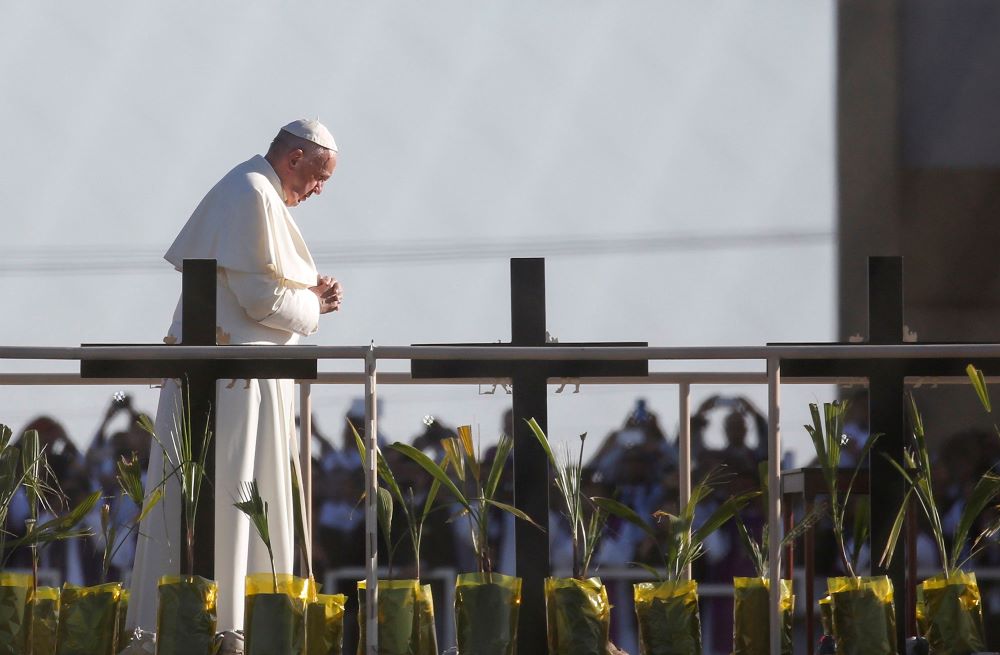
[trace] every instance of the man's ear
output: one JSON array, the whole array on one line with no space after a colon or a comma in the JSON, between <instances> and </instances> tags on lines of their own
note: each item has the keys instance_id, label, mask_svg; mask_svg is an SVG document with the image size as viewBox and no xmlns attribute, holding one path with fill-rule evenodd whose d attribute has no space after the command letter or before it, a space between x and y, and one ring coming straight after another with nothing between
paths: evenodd
<instances>
[{"instance_id":1,"label":"man's ear","mask_svg":"<svg viewBox=\"0 0 1000 655\"><path fill-rule=\"evenodd\" d=\"M294 149L289 153L288 158L289 166L293 168L297 166L297 164L302 162L304 155L304 151L301 149Z\"/></svg>"}]
</instances>

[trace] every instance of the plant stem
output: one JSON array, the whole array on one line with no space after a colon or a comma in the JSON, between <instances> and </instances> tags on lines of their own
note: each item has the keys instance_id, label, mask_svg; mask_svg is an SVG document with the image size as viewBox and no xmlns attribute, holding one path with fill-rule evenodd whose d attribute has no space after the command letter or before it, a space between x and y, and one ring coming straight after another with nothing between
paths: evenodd
<instances>
[{"instance_id":1,"label":"plant stem","mask_svg":"<svg viewBox=\"0 0 1000 655\"><path fill-rule=\"evenodd\" d=\"M269 557L271 567L273 586L273 593L278 594L278 584L274 564L274 560L272 552L270 547L268 547Z\"/></svg>"},{"instance_id":2,"label":"plant stem","mask_svg":"<svg viewBox=\"0 0 1000 655\"><path fill-rule=\"evenodd\" d=\"M187 561L188 575L193 576L194 574L194 537L193 530L189 530L186 536Z\"/></svg>"}]
</instances>

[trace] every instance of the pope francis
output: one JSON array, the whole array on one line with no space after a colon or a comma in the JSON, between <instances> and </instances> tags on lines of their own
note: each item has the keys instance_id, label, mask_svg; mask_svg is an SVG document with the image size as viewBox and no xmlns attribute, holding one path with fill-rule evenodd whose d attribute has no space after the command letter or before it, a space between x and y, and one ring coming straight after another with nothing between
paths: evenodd
<instances>
[{"instance_id":1,"label":"pope francis","mask_svg":"<svg viewBox=\"0 0 1000 655\"><path fill-rule=\"evenodd\" d=\"M342 288L334 278L319 275L301 234L288 209L321 192L337 165L337 146L328 129L316 120L297 120L281 128L264 156L258 155L235 167L218 182L201 201L164 257L180 272L185 258L213 258L217 260L217 337L220 344L294 344L317 331L320 315L340 309ZM292 380L238 380L218 382L216 404L215 575L218 586L218 629L222 632L242 630L244 579L247 572L270 571L268 555L259 539L251 538L248 519L232 506L240 481L258 480L262 497L269 503L269 521L277 573L293 572L293 502L289 463L298 448L294 434L294 392ZM127 626L155 632L158 579L180 573L180 500L176 480L170 479L163 502L145 517L141 525L132 581ZM167 445L180 395L175 381L166 380L160 395L155 431ZM163 481L163 457L150 457L147 490ZM166 343L180 341L181 306L178 302Z\"/></svg>"}]
</instances>

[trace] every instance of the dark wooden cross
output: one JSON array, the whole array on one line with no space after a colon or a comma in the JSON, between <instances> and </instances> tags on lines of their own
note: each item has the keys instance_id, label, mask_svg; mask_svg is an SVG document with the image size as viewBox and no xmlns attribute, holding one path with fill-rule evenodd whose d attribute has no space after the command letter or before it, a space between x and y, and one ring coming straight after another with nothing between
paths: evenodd
<instances>
[{"instance_id":1,"label":"dark wooden cross","mask_svg":"<svg viewBox=\"0 0 1000 655\"><path fill-rule=\"evenodd\" d=\"M898 594L905 596L904 608L913 608L912 592L906 583L906 563L899 543L890 567L879 567L875 561L883 548L905 494L905 483L899 474L886 459L886 455L902 465L908 421L904 395L905 377L966 376L965 367L972 362L987 375L1000 375L1000 358L909 358L904 356L888 359L781 359L781 378L863 377L869 380L869 434L882 434L872 450L870 460L870 542L874 574L888 574ZM904 343L903 263L901 257L870 257L868 267L868 344L897 345ZM897 642L900 653L904 652L908 622L900 619L897 623ZM912 610L906 610L906 616L912 617Z\"/></svg>"},{"instance_id":2,"label":"dark wooden cross","mask_svg":"<svg viewBox=\"0 0 1000 655\"><path fill-rule=\"evenodd\" d=\"M217 434L215 422L216 381L232 379L316 379L317 363L315 359L193 359L189 360L132 359L128 360L81 360L81 378L169 378L181 380L183 398L190 398L190 414L196 443L207 427L213 435ZM183 266L182 295L182 344L188 346L217 346L216 275L216 259L185 259ZM214 491L212 483L202 487L195 524L196 528L193 569L195 574L214 580ZM206 457L206 480L215 482L215 448L211 447ZM182 548L181 571L187 571L189 564L186 549ZM169 435L158 435L165 444L169 443ZM222 494L235 494L236 490L217 490Z\"/></svg>"},{"instance_id":3,"label":"dark wooden cross","mask_svg":"<svg viewBox=\"0 0 1000 655\"><path fill-rule=\"evenodd\" d=\"M548 435L546 384L549 378L568 378L648 375L648 360L552 360L546 361L412 360L411 371L413 378L510 378L512 382L514 429L514 504L542 526L548 527L548 494L550 478L546 456L525 421L533 417ZM519 522L515 529L517 573L524 581L518 633L519 653L542 653L546 647L545 611L543 581L550 573L548 535ZM569 347L592 346L646 346L646 343L548 343L545 316L545 274L543 258L521 259L511 259L511 342L507 344L448 344L470 346L548 346Z\"/></svg>"}]
</instances>

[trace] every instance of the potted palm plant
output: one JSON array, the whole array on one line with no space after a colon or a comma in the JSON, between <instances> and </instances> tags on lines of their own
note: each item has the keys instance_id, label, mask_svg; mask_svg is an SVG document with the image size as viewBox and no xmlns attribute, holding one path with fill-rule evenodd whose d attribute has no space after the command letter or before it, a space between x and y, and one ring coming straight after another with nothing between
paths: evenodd
<instances>
[{"instance_id":1,"label":"potted palm plant","mask_svg":"<svg viewBox=\"0 0 1000 655\"><path fill-rule=\"evenodd\" d=\"M756 577L734 577L734 638L733 655L767 655L770 646L769 591L770 587L768 549L769 542L768 523L763 523L759 540L738 514L734 520L743 545L756 573ZM792 626L795 600L791 580L781 579L780 604L782 619L782 655L790 655L792 651ZM783 537L779 546L779 552L814 526L826 512L825 504L819 502ZM768 491L766 471L766 461L760 465L760 498L765 516L768 508Z\"/></svg>"},{"instance_id":2,"label":"potted palm plant","mask_svg":"<svg viewBox=\"0 0 1000 655\"><path fill-rule=\"evenodd\" d=\"M286 655L302 655L305 648L305 613L306 603L311 593L311 585L308 580L287 574L277 574L275 570L267 516L268 504L261 498L256 480L242 484L234 506L248 517L267 550L271 569L270 573L256 573L248 575L246 581L245 612L245 651L247 655L271 655L275 653Z\"/></svg>"},{"instance_id":3,"label":"potted palm plant","mask_svg":"<svg viewBox=\"0 0 1000 655\"><path fill-rule=\"evenodd\" d=\"M1000 495L1000 477L989 470L980 477L964 505L949 544L932 483L932 470L923 421L911 394L909 404L912 430L905 455L905 467L893 461L893 465L908 484L907 497L915 496L930 528L941 562L941 573L921 582L918 587L917 620L919 633L927 639L931 653L946 655L986 651L981 599L975 573L963 571L963 567L984 549L1000 529L1000 520L993 521L973 537L973 526L979 517ZM903 525L906 503L895 519L886 548L882 555L882 563L887 564L890 560ZM970 367L969 374L986 410L992 411L982 373Z\"/></svg>"},{"instance_id":4,"label":"potted palm plant","mask_svg":"<svg viewBox=\"0 0 1000 655\"><path fill-rule=\"evenodd\" d=\"M554 471L555 483L561 497L565 517L569 523L573 557L573 576L569 578L548 577L545 581L545 590L548 646L550 655L603 655L609 649L610 607L606 589L599 577L589 577L590 565L607 521L608 513L598 504L591 503L584 494L582 457L587 434L580 435L580 451L574 456L567 445L562 457L557 458L546 435L534 418L528 420L528 424L544 451Z\"/></svg>"},{"instance_id":5,"label":"potted palm plant","mask_svg":"<svg viewBox=\"0 0 1000 655\"><path fill-rule=\"evenodd\" d=\"M697 506L708 499L728 479L717 470L713 470L692 488L689 501L677 516L659 510L653 517L665 522L666 534L662 535L647 521L637 515L631 508L609 498L593 498L594 502L605 511L626 520L639 527L658 544L663 569L636 563L656 578L656 582L636 583L634 591L636 613L639 629L640 650L643 655L701 655L701 632L696 581L688 579L687 572L691 564L703 554L705 540L739 512L759 491L728 497L717 506L698 528L694 527Z\"/></svg>"},{"instance_id":6,"label":"potted palm plant","mask_svg":"<svg viewBox=\"0 0 1000 655\"><path fill-rule=\"evenodd\" d=\"M175 476L180 491L184 538L188 570L177 576L163 576L158 585L157 634L157 655L210 655L217 623L216 605L217 587L216 582L194 575L193 569L196 528L196 517L205 475L205 462L214 437L206 424L203 434L195 435L190 410L190 398L186 395L174 412L168 443L164 443L151 420L144 415L139 417L139 424L157 443L164 458L164 468L169 470L161 484ZM143 515L147 514L153 498L146 498ZM133 489L132 493L140 493L138 489Z\"/></svg>"},{"instance_id":7,"label":"potted palm plant","mask_svg":"<svg viewBox=\"0 0 1000 655\"><path fill-rule=\"evenodd\" d=\"M23 650L28 637L30 618L28 611L29 596L33 585L32 576L28 574L0 571L0 645L0 655L15 655ZM12 431L5 425L0 424L0 555L9 556L6 540L8 536L6 528L10 505L21 486L23 481L23 473L20 469L20 450L11 444Z\"/></svg>"},{"instance_id":8,"label":"potted palm plant","mask_svg":"<svg viewBox=\"0 0 1000 655\"><path fill-rule=\"evenodd\" d=\"M492 510L499 509L540 528L530 517L520 510L496 499L503 472L513 446L513 440L504 434L498 442L493 461L488 471L481 466L481 453L477 453L473 443L471 426L460 426L457 437L450 437L442 441L445 452L445 462L440 466L422 452L409 444L397 443L391 447L412 459L452 496L461 507L467 521L478 570L474 573L462 573L457 577L455 607L458 649L464 655L514 655L516 648L518 613L521 595L521 578L495 573L488 541L490 515ZM457 477L458 485L449 476L449 470Z\"/></svg>"},{"instance_id":9,"label":"potted palm plant","mask_svg":"<svg viewBox=\"0 0 1000 655\"><path fill-rule=\"evenodd\" d=\"M116 480L122 493L122 498L131 501L136 512L134 518L127 520L119 520L120 504L115 504L114 511L110 503L105 502L101 509L101 526L104 545L102 560L102 582L106 583L111 565L116 555L133 533L137 531L141 522L162 498L162 486L155 489L146 495L143 488L141 464L137 453L133 452L128 456L123 455L117 463ZM120 650L126 647L131 640L125 629L125 619L128 607L128 589L121 589L117 609L118 636L116 649Z\"/></svg>"},{"instance_id":10,"label":"potted palm plant","mask_svg":"<svg viewBox=\"0 0 1000 655\"><path fill-rule=\"evenodd\" d=\"M441 482L435 479L422 503L418 503L412 487L405 493L381 451L376 448L376 466L380 482L377 503L379 527L387 547L389 571L392 577L392 558L400 542L393 542L391 531L394 508L397 504L402 510L415 561L415 579L392 580L378 580L378 617L379 651L385 655L438 655L433 604L430 585L420 585L421 545L424 525L434 506ZM357 651L358 655L366 655L366 632L362 623L365 614L367 581L358 581L360 638ZM353 435L363 463L367 467L367 453L360 435L351 423Z\"/></svg>"},{"instance_id":11,"label":"potted palm plant","mask_svg":"<svg viewBox=\"0 0 1000 655\"><path fill-rule=\"evenodd\" d=\"M10 444L11 431L5 426L0 425L0 516L5 522L10 502L18 490L23 490L28 504L29 517L26 522L26 534L7 544L5 540L6 534L0 535L1 570L14 550L23 547L30 548L32 567L31 573L22 575L7 573L0 574L0 605L8 609L0 626L0 652L29 653L50 653L58 630L57 602L53 605L50 598L59 596L59 590L37 586L39 550L54 542L91 535L90 529L78 527L97 502L101 493L95 492L87 496L75 507L60 515L59 511L67 506L67 501L47 460L45 449L41 447L37 431L27 430L22 437L20 449ZM101 615L112 619L111 630L101 636L114 640L114 604ZM54 518L41 521L42 511Z\"/></svg>"},{"instance_id":12,"label":"potted palm plant","mask_svg":"<svg viewBox=\"0 0 1000 655\"><path fill-rule=\"evenodd\" d=\"M892 583L887 576L862 577L857 572L858 553L867 536L868 519L865 504L856 509L853 551L849 554L845 525L854 484L860 469L880 435L874 434L868 438L842 492L840 480L840 465L841 449L847 442L843 430L847 402L824 403L822 413L817 404L810 404L812 424L804 426L812 441L825 482L835 542L846 576L830 577L827 582L832 631L839 655L889 655L896 652L895 614Z\"/></svg>"}]
</instances>

